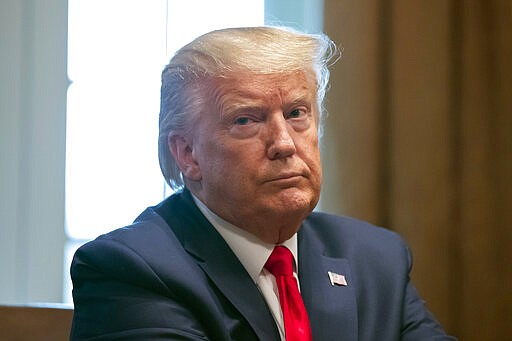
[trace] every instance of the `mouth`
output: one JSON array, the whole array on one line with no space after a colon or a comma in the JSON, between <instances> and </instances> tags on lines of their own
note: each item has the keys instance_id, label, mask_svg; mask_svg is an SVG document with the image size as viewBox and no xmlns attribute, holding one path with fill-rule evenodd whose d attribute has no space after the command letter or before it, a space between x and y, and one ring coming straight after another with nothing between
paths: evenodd
<instances>
[{"instance_id":1,"label":"mouth","mask_svg":"<svg viewBox=\"0 0 512 341\"><path fill-rule=\"evenodd\" d=\"M264 182L276 184L292 186L296 184L302 180L305 177L304 174L295 172L289 172L285 173L282 173L276 176L270 178L270 179L266 181Z\"/></svg>"}]
</instances>

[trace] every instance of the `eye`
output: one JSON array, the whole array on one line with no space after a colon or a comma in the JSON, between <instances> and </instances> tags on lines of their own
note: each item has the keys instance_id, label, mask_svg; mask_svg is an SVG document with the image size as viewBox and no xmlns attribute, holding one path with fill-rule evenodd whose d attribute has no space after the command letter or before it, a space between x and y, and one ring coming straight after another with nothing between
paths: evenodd
<instances>
[{"instance_id":1,"label":"eye","mask_svg":"<svg viewBox=\"0 0 512 341\"><path fill-rule=\"evenodd\" d=\"M235 119L234 124L237 125L246 125L252 122L252 120L248 117L239 117Z\"/></svg>"},{"instance_id":2,"label":"eye","mask_svg":"<svg viewBox=\"0 0 512 341\"><path fill-rule=\"evenodd\" d=\"M290 110L285 116L285 118L290 126L294 128L297 131L302 131L307 130L311 125L313 123L311 113L306 106L299 106L294 109Z\"/></svg>"},{"instance_id":3,"label":"eye","mask_svg":"<svg viewBox=\"0 0 512 341\"><path fill-rule=\"evenodd\" d=\"M298 108L289 112L287 116L288 119L295 119L300 118L305 116L306 112L305 110Z\"/></svg>"}]
</instances>

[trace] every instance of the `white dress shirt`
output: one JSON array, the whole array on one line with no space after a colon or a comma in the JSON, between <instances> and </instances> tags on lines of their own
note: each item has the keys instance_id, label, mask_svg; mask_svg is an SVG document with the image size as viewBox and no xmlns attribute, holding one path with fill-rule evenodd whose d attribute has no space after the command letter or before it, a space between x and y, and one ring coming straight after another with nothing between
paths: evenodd
<instances>
[{"instance_id":1,"label":"white dress shirt","mask_svg":"<svg viewBox=\"0 0 512 341\"><path fill-rule=\"evenodd\" d=\"M285 340L285 334L283 317L281 307L279 301L279 296L275 278L271 273L264 268L266 262L276 245L264 242L252 234L224 220L211 211L208 207L197 198L193 196L195 202L199 209L208 220L223 238L240 261L261 292L271 312L280 332L281 340ZM286 247L292 252L295 261L294 268L294 275L298 281L297 271L298 267L297 240L297 236L295 233L290 239L280 244Z\"/></svg>"}]
</instances>

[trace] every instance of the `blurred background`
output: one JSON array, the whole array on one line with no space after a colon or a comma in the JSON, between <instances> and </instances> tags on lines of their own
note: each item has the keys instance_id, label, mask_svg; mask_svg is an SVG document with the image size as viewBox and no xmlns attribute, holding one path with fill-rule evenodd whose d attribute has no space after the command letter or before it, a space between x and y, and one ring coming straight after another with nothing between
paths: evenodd
<instances>
[{"instance_id":1,"label":"blurred background","mask_svg":"<svg viewBox=\"0 0 512 341\"><path fill-rule=\"evenodd\" d=\"M282 24L310 32L326 32L344 52L342 58L332 69L331 88L326 97L327 116L321 145L324 168L324 188L319 208L325 211L357 217L399 232L410 244L414 257L413 280L429 306L448 331L463 340L507 340L512 333L512 0L355 0L254 0L248 1L104 0L0 0L0 304L26 304L48 302L71 304L68 268L71 255L77 246L101 233L131 222L139 212L170 194L159 174L156 147L160 71L177 47L201 33L225 26Z\"/></svg>"},{"instance_id":2,"label":"blurred background","mask_svg":"<svg viewBox=\"0 0 512 341\"><path fill-rule=\"evenodd\" d=\"M413 0L375 1L326 1L324 5L324 31L344 47L344 57L334 70L327 106L331 114L326 125L324 162L327 176L322 208L363 218L400 232L411 245L415 262L412 277L428 305L448 330L464 340L506 340L512 333L512 157L512 0L425 1Z\"/></svg>"}]
</instances>

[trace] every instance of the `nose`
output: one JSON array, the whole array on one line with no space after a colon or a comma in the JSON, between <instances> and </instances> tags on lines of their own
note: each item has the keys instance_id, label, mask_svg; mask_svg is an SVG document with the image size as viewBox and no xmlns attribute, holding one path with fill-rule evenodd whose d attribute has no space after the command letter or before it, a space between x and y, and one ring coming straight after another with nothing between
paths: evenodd
<instances>
[{"instance_id":1,"label":"nose","mask_svg":"<svg viewBox=\"0 0 512 341\"><path fill-rule=\"evenodd\" d=\"M267 153L267 157L272 160L277 159L282 159L290 156L296 153L296 147L293 138L290 134L289 129L292 129L288 124L285 119L282 114L277 115L272 119L267 122L268 126L268 134Z\"/></svg>"}]
</instances>

